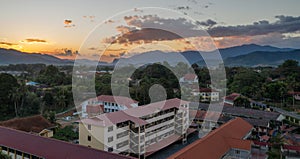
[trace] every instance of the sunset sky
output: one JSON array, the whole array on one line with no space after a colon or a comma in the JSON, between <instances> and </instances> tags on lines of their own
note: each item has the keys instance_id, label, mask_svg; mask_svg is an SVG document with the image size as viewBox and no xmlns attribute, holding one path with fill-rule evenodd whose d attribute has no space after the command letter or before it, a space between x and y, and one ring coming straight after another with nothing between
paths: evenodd
<instances>
[{"instance_id":1,"label":"sunset sky","mask_svg":"<svg viewBox=\"0 0 300 159\"><path fill-rule=\"evenodd\" d=\"M143 29L144 26L153 26L158 25L167 31L174 26L180 27L173 30L179 30L186 35L184 38L197 40L203 42L201 47L205 50L209 50L214 49L193 33L201 27L206 30L211 36L216 46L220 48L253 43L264 45L270 45L280 47L287 47L300 48L300 1L298 0L254 0L250 1L234 0L219 1L213 0L208 1L186 0L115 0L104 1L100 0L54 0L48 1L42 0L8 0L6 1L1 1L0 10L1 29L0 34L0 48L10 48L30 53L34 52L51 54L63 58L73 58L77 55L82 55L86 52L80 48L93 30L98 28L101 33L93 43L93 45L87 46L89 50L87 54L90 58L102 48L96 44L105 43L111 46L105 51L108 60L125 55L128 51L135 49L136 53L157 49L157 46L168 46L173 51L183 51L193 49L188 42L182 38L166 33L158 33L154 30L148 29ZM158 7L170 9L170 12L175 11L178 15L173 14L162 16L154 10L144 11L143 7ZM192 23L185 17L189 17L196 21ZM168 48L161 49L168 52ZM138 30L132 34L133 30ZM179 18L180 13L183 17ZM122 34L122 36L116 36Z\"/></svg>"}]
</instances>

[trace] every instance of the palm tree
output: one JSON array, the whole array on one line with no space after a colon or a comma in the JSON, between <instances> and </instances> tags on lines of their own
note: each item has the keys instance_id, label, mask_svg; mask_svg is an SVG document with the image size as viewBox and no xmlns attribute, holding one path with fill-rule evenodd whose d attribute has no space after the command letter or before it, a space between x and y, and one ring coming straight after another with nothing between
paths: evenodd
<instances>
[{"instance_id":1,"label":"palm tree","mask_svg":"<svg viewBox=\"0 0 300 159\"><path fill-rule=\"evenodd\" d=\"M282 135L278 133L275 137L274 135L270 140L270 142L272 145L267 153L269 157L267 158L270 159L275 159L282 158L281 147L283 146L284 142L284 140L282 136L280 136Z\"/></svg>"},{"instance_id":2,"label":"palm tree","mask_svg":"<svg viewBox=\"0 0 300 159\"><path fill-rule=\"evenodd\" d=\"M10 92L9 97L10 95L11 100L13 100L14 104L15 116L18 117L18 104L21 97L21 94L18 88L16 87L14 87Z\"/></svg>"}]
</instances>

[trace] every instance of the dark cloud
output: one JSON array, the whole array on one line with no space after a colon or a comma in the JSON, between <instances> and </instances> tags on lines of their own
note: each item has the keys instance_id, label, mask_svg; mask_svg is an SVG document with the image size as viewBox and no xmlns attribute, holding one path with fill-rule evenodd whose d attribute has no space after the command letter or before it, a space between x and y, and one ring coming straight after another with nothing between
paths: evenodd
<instances>
[{"instance_id":1,"label":"dark cloud","mask_svg":"<svg viewBox=\"0 0 300 159\"><path fill-rule=\"evenodd\" d=\"M75 27L75 24L73 24L73 21L69 19L68 19L64 20L64 22L65 26L63 27L68 28Z\"/></svg>"},{"instance_id":2,"label":"dark cloud","mask_svg":"<svg viewBox=\"0 0 300 159\"><path fill-rule=\"evenodd\" d=\"M20 42L27 43L47 43L47 41L42 39L31 38L27 38L29 39L26 39Z\"/></svg>"},{"instance_id":3,"label":"dark cloud","mask_svg":"<svg viewBox=\"0 0 300 159\"><path fill-rule=\"evenodd\" d=\"M181 37L171 32L164 30L158 29L147 28L139 30L134 30L121 35L122 36L116 37L114 37L107 39L106 40L107 43L113 43L111 44L117 43L122 44L145 43L149 43L153 41L172 40L176 39L180 39Z\"/></svg>"},{"instance_id":4,"label":"dark cloud","mask_svg":"<svg viewBox=\"0 0 300 159\"><path fill-rule=\"evenodd\" d=\"M134 8L134 11L137 12L141 12L142 14L143 10L138 8Z\"/></svg>"},{"instance_id":5,"label":"dark cloud","mask_svg":"<svg viewBox=\"0 0 300 159\"><path fill-rule=\"evenodd\" d=\"M90 47L90 48L87 49L89 50L96 50L98 49L94 47Z\"/></svg>"},{"instance_id":6,"label":"dark cloud","mask_svg":"<svg viewBox=\"0 0 300 159\"><path fill-rule=\"evenodd\" d=\"M191 8L188 6L179 6L175 9L180 10L189 10Z\"/></svg>"},{"instance_id":7,"label":"dark cloud","mask_svg":"<svg viewBox=\"0 0 300 159\"><path fill-rule=\"evenodd\" d=\"M1 45L13 46L18 45L18 44L7 42L0 42L0 46Z\"/></svg>"},{"instance_id":8,"label":"dark cloud","mask_svg":"<svg viewBox=\"0 0 300 159\"><path fill-rule=\"evenodd\" d=\"M103 23L108 24L114 23L114 21L112 20L108 20Z\"/></svg>"},{"instance_id":9,"label":"dark cloud","mask_svg":"<svg viewBox=\"0 0 300 159\"><path fill-rule=\"evenodd\" d=\"M200 25L207 27L211 27L217 24L218 23L210 19L209 19L205 21L200 22L198 21L197 20L197 24Z\"/></svg>"},{"instance_id":10,"label":"dark cloud","mask_svg":"<svg viewBox=\"0 0 300 159\"><path fill-rule=\"evenodd\" d=\"M136 16L125 16L124 19L126 22L128 26L140 28L152 28L164 30L175 33L179 34L180 36L187 37L199 36L205 32L203 32L199 31L199 27L194 23L191 21L184 18L176 18L178 19L166 18L159 17L156 15L148 15L140 16L134 15Z\"/></svg>"},{"instance_id":11,"label":"dark cloud","mask_svg":"<svg viewBox=\"0 0 300 159\"><path fill-rule=\"evenodd\" d=\"M60 53L55 54L58 56L67 56L80 55L78 51L74 51L70 49L65 49L67 48L63 49L60 49L64 51Z\"/></svg>"},{"instance_id":12,"label":"dark cloud","mask_svg":"<svg viewBox=\"0 0 300 159\"><path fill-rule=\"evenodd\" d=\"M281 16L275 16L278 20L273 23L271 23L268 21L264 20L256 22L250 25L246 25L228 26L219 26L211 28L208 31L211 36L219 37L228 36L248 36L263 35L271 33L288 33L300 31L300 16L296 17L280 15Z\"/></svg>"},{"instance_id":13,"label":"dark cloud","mask_svg":"<svg viewBox=\"0 0 300 159\"><path fill-rule=\"evenodd\" d=\"M66 25L70 25L72 22L72 20L67 19L65 20L64 21L65 26Z\"/></svg>"}]
</instances>

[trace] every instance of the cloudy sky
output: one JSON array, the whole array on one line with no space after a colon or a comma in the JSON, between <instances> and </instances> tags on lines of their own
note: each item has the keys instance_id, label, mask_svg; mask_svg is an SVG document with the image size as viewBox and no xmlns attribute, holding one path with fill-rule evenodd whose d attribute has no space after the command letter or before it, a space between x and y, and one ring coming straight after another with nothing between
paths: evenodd
<instances>
[{"instance_id":1,"label":"cloudy sky","mask_svg":"<svg viewBox=\"0 0 300 159\"><path fill-rule=\"evenodd\" d=\"M194 39L202 50L210 50L214 49L210 40L212 40L215 47L220 48L253 43L263 45L270 45L280 47L287 47L300 48L300 12L299 8L300 4L300 0L254 0L250 1L238 0L228 0L224 1L210 0L163 0L111 0L107 1L91 0L53 0L49 1L31 0L22 1L20 0L10 0L8 1L2 1L0 7L0 18L1 22L0 43L0 48L11 48L26 52L36 52L52 54L64 58L73 58L77 55L82 55L86 52L91 57L95 54L104 51L108 60L125 55L130 51L136 53L159 49L162 46L167 46L168 48L163 47L162 51L182 51L195 49L186 39ZM169 9L166 13L161 13L159 9L144 9L148 7L157 7ZM202 33L203 30L209 34Z\"/></svg>"}]
</instances>

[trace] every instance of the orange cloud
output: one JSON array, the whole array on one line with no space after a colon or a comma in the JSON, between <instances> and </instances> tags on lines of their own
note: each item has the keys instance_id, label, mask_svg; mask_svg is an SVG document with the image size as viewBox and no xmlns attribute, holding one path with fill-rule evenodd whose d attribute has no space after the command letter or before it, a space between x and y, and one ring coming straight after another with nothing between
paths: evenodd
<instances>
[{"instance_id":1,"label":"orange cloud","mask_svg":"<svg viewBox=\"0 0 300 159\"><path fill-rule=\"evenodd\" d=\"M0 42L0 45L13 46L18 45L18 44L7 42Z\"/></svg>"},{"instance_id":2,"label":"orange cloud","mask_svg":"<svg viewBox=\"0 0 300 159\"><path fill-rule=\"evenodd\" d=\"M64 19L64 24L66 25L70 25L72 22L72 20L70 20L66 19L65 21Z\"/></svg>"}]
</instances>

